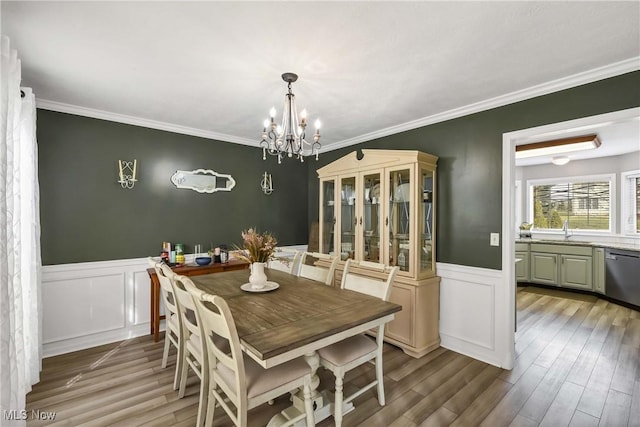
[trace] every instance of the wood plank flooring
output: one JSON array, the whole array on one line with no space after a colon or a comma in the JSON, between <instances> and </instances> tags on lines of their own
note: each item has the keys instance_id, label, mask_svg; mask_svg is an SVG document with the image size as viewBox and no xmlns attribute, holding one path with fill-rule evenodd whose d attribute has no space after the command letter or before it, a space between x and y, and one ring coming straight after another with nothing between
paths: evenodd
<instances>
[{"instance_id":1,"label":"wood plank flooring","mask_svg":"<svg viewBox=\"0 0 640 427\"><path fill-rule=\"evenodd\" d=\"M386 406L379 407L374 389L355 400L356 409L344 417L344 426L383 426L404 427L427 426L575 426L640 427L640 313L595 297L527 286L518 290L518 331L516 335L516 362L513 370L506 371L445 349L440 348L420 359L411 358L395 347L386 344L384 360ZM191 376L185 399L178 399L172 388L175 353L170 354L170 364L165 370L160 367L164 342L155 342L148 336L45 359L41 380L27 397L27 410L54 411L56 420L29 420L27 426L192 426L195 422L199 389L197 378ZM280 397L273 406L264 405L250 412L250 426L265 426L271 416L289 404L287 397ZM345 381L345 394L375 377L373 367L368 365L347 373ZM331 387L333 379L329 372L320 369L321 387ZM230 420L219 411L214 426L231 426ZM317 423L324 427L333 425L333 418Z\"/></svg>"}]
</instances>

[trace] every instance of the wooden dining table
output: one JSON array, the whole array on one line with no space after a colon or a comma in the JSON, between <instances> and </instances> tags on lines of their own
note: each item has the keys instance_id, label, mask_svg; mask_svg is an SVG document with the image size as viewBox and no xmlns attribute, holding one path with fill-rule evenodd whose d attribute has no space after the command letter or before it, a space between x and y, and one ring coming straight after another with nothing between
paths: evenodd
<instances>
[{"instance_id":1,"label":"wooden dining table","mask_svg":"<svg viewBox=\"0 0 640 427\"><path fill-rule=\"evenodd\" d=\"M325 391L318 391L319 380L315 372L319 366L318 349L352 336L359 334L392 320L395 313L401 310L402 306L360 293L328 286L320 282L295 276L282 271L266 269L268 280L279 284L278 288L267 292L250 292L242 290L241 286L249 281L249 271L233 271L190 277L197 287L209 293L218 295L225 299L233 315L243 351L264 368L275 366L298 357L304 357L311 367L314 374L312 385L317 422L331 415L332 396ZM294 406L285 410L280 416L282 420L289 419L304 408L302 397L294 398Z\"/></svg>"}]
</instances>

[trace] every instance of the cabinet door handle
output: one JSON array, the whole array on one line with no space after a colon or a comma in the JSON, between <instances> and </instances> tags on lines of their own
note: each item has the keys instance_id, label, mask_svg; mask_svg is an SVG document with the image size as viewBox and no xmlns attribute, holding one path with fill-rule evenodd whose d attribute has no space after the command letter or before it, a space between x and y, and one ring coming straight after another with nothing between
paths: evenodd
<instances>
[{"instance_id":1,"label":"cabinet door handle","mask_svg":"<svg viewBox=\"0 0 640 427\"><path fill-rule=\"evenodd\" d=\"M357 226L358 222L357 216L354 220L354 226Z\"/></svg>"},{"instance_id":2,"label":"cabinet door handle","mask_svg":"<svg viewBox=\"0 0 640 427\"><path fill-rule=\"evenodd\" d=\"M388 226L389 225L389 221L388 217L386 217L385 222L385 226Z\"/></svg>"},{"instance_id":3,"label":"cabinet door handle","mask_svg":"<svg viewBox=\"0 0 640 427\"><path fill-rule=\"evenodd\" d=\"M336 219L334 216L333 221L334 226L336 223Z\"/></svg>"},{"instance_id":4,"label":"cabinet door handle","mask_svg":"<svg viewBox=\"0 0 640 427\"><path fill-rule=\"evenodd\" d=\"M362 225L362 217L360 217L359 224Z\"/></svg>"}]
</instances>

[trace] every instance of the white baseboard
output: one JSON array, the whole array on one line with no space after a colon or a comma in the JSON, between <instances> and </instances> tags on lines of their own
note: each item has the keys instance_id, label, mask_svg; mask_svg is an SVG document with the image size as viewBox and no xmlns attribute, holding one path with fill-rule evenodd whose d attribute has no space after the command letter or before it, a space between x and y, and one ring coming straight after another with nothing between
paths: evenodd
<instances>
[{"instance_id":1,"label":"white baseboard","mask_svg":"<svg viewBox=\"0 0 640 427\"><path fill-rule=\"evenodd\" d=\"M49 357L72 352L86 349L112 343L150 334L150 326L148 323L127 328L123 328L118 330L97 333L79 337L50 342L43 345L43 357Z\"/></svg>"}]
</instances>

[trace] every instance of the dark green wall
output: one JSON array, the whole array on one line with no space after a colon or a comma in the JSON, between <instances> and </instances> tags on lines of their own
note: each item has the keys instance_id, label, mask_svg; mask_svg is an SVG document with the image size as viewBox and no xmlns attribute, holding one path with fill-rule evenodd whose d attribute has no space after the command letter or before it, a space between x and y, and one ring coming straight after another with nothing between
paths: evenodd
<instances>
[{"instance_id":1,"label":"dark green wall","mask_svg":"<svg viewBox=\"0 0 640 427\"><path fill-rule=\"evenodd\" d=\"M308 239L307 166L293 160L278 166L272 157L263 162L259 148L245 146L44 110L38 110L37 123L42 239L42 259L44 265L141 257L160 254L162 241L183 242L189 252L194 244L231 244L240 242L240 231L254 225L260 229L273 231L283 245L304 244ZM176 170L190 170L198 168L212 169L218 172L232 174L237 186L230 192L203 194L190 190L176 188L169 179ZM132 190L122 189L118 183L118 159L129 160L137 159L138 181ZM259 186L262 173L266 170L272 174L275 191L269 196L263 194Z\"/></svg>"},{"instance_id":2,"label":"dark green wall","mask_svg":"<svg viewBox=\"0 0 640 427\"><path fill-rule=\"evenodd\" d=\"M639 106L640 102L640 71L367 142L353 147L322 153L319 161L287 162L279 166L272 157L263 163L260 149L156 130L38 109L39 174L41 193L42 254L44 264L54 264L142 257L159 253L162 241L183 242L189 251L194 243L238 243L240 230L253 225L275 232L282 245L307 243L309 224L318 219L318 183L316 169L356 149L373 148L421 150L439 156L438 215L437 225L438 243L437 260L441 262L496 269L501 269L501 248L489 246L489 232L501 232L502 135L506 132ZM233 175L237 186L229 193L200 194L190 190L175 189L169 179L176 169L206 168ZM133 190L123 190L117 182L117 159L129 160L138 159L139 181ZM273 174L275 192L269 196L263 195L259 187L260 175L266 170Z\"/></svg>"},{"instance_id":3,"label":"dark green wall","mask_svg":"<svg viewBox=\"0 0 640 427\"><path fill-rule=\"evenodd\" d=\"M354 150L366 148L403 149L418 150L438 155L437 261L447 263L495 269L501 269L501 247L489 247L489 233L502 231L502 133L640 106L640 71L627 74L444 122L359 144L355 146L322 154L319 161L309 163L309 221L318 221L318 190L317 169Z\"/></svg>"}]
</instances>

